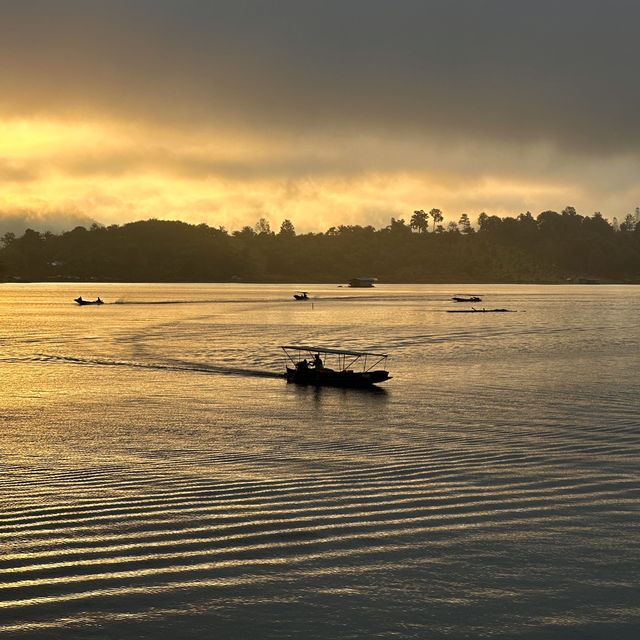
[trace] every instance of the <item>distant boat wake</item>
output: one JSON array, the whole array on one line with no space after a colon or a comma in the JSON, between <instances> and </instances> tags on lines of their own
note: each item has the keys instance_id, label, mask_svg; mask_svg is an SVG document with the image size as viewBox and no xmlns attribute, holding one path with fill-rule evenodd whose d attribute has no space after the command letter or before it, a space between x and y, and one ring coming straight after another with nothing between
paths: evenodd
<instances>
[{"instance_id":1,"label":"distant boat wake","mask_svg":"<svg viewBox=\"0 0 640 640\"><path fill-rule=\"evenodd\" d=\"M264 298L257 298L219 299L179 300L126 300L121 298L109 304L122 305L161 305L202 304L236 304L273 303L274 299Z\"/></svg>"},{"instance_id":2,"label":"distant boat wake","mask_svg":"<svg viewBox=\"0 0 640 640\"><path fill-rule=\"evenodd\" d=\"M28 360L34 361L67 362L72 364L102 366L125 367L155 370L184 371L191 372L210 373L222 375L230 375L244 377L282 378L283 374L270 371L229 366L211 365L192 362L174 361L170 364L154 363L145 363L109 360L98 358L84 358L43 354L39 354Z\"/></svg>"},{"instance_id":3,"label":"distant boat wake","mask_svg":"<svg viewBox=\"0 0 640 640\"><path fill-rule=\"evenodd\" d=\"M208 304L221 302L221 300L165 300L145 301L141 301L118 299L111 304L120 305L165 305L188 304Z\"/></svg>"}]
</instances>

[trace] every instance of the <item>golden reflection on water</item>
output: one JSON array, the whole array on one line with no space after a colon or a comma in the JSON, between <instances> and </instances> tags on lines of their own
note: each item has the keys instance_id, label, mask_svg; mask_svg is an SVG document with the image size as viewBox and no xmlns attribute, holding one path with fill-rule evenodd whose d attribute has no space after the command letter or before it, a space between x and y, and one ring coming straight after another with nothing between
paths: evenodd
<instances>
[{"instance_id":1,"label":"golden reflection on water","mask_svg":"<svg viewBox=\"0 0 640 640\"><path fill-rule=\"evenodd\" d=\"M597 603L600 619L630 629L639 616L632 573L637 557L638 384L635 373L640 336L628 330L640 310L635 288L484 286L486 299L519 312L495 319L446 313L451 292L444 286L383 286L364 292L306 284L315 302L296 303L285 285L136 285L96 284L4 285L0 293L3 351L0 355L1 546L0 577L5 634L17 637L85 637L90 626L106 637L137 637L143 628L195 637L202 626L226 636L254 635L258 626L270 637L317 630L316 637L340 637L348 627L363 639L393 633L399 637L469 637L476 633L497 637L544 622L556 636L594 631L582 603ZM392 380L371 391L287 385L280 345L292 342L389 352ZM79 308L71 302L80 293L108 301L103 307ZM504 620L517 601L519 621Z\"/></svg>"}]
</instances>

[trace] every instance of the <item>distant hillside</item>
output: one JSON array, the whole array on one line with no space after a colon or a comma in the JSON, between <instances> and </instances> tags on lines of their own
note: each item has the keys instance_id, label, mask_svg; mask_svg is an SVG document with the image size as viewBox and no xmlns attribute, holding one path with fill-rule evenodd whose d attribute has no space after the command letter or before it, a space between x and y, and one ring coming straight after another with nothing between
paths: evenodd
<instances>
[{"instance_id":1,"label":"distant hillside","mask_svg":"<svg viewBox=\"0 0 640 640\"><path fill-rule=\"evenodd\" d=\"M0 275L5 280L39 281L70 280L177 282L181 281L204 282L244 281L251 282L344 282L355 276L375 276L383 283L493 282L512 283L607 282L640 282L640 214L628 215L622 224L612 224L598 214L584 218L569 206L561 213L546 211L534 218L530 213L503 218L481 214L474 229L466 216L444 228L438 224L437 210L415 212L409 223L393 219L384 229L356 226L335 226L324 233L297 235L291 223L285 220L278 234L271 231L266 220L232 233L208 226L152 219L123 225L79 227L59 235L28 230L20 237L8 232L1 238Z\"/></svg>"}]
</instances>

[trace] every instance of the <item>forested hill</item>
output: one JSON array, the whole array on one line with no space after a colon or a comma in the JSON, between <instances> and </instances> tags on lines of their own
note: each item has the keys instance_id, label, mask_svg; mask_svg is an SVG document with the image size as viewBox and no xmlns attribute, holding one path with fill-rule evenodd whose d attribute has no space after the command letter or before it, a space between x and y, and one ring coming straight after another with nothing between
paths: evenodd
<instances>
[{"instance_id":1,"label":"forested hill","mask_svg":"<svg viewBox=\"0 0 640 640\"><path fill-rule=\"evenodd\" d=\"M338 226L325 232L299 235L287 219L276 234L262 218L255 227L229 233L222 228L156 219L106 227L94 225L88 230L81 226L59 235L28 230L20 237L7 233L2 237L0 252L0 279L30 281L81 280L159 282L345 282L352 277L373 276L383 283L492 282L544 283L592 281L640 283L640 211L627 216L621 224L611 223L598 214L584 217L568 206L562 213L546 211L535 217L529 213L503 218L481 214L474 227L464 213L459 222L442 227L440 211L416 211L408 222L394 219L384 229L356 226Z\"/></svg>"}]
</instances>

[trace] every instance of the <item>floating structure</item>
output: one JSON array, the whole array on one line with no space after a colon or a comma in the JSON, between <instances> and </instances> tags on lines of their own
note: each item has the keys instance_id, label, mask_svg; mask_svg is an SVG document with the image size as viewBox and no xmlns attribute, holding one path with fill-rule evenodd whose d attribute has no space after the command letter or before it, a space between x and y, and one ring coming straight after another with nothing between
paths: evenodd
<instances>
[{"instance_id":1,"label":"floating structure","mask_svg":"<svg viewBox=\"0 0 640 640\"><path fill-rule=\"evenodd\" d=\"M377 282L377 278L373 277L361 277L357 278L352 278L349 282L349 287L367 288L374 287L375 282Z\"/></svg>"},{"instance_id":2,"label":"floating structure","mask_svg":"<svg viewBox=\"0 0 640 640\"><path fill-rule=\"evenodd\" d=\"M386 369L374 369L387 361L388 355L384 354L301 345L281 346L292 366L287 365L285 374L287 381L307 385L347 387L368 387L392 378ZM327 363L332 364L335 368L328 367Z\"/></svg>"},{"instance_id":3,"label":"floating structure","mask_svg":"<svg viewBox=\"0 0 640 640\"><path fill-rule=\"evenodd\" d=\"M299 300L307 300L308 298L308 292L304 292L302 291L295 294L293 294L294 299Z\"/></svg>"},{"instance_id":4,"label":"floating structure","mask_svg":"<svg viewBox=\"0 0 640 640\"><path fill-rule=\"evenodd\" d=\"M482 313L511 312L515 312L515 310L511 310L502 308L490 309L478 309L473 308L469 309L463 309L447 310L448 313Z\"/></svg>"}]
</instances>

